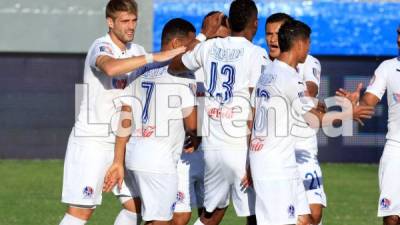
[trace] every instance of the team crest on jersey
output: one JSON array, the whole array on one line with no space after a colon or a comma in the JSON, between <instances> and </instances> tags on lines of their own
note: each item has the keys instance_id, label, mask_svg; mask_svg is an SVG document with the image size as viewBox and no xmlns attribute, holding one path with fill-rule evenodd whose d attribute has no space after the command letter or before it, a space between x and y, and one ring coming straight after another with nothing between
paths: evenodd
<instances>
[{"instance_id":1,"label":"team crest on jersey","mask_svg":"<svg viewBox=\"0 0 400 225\"><path fill-rule=\"evenodd\" d=\"M391 202L389 199L385 198L383 198L382 200L381 198L380 205L380 206L382 210L386 210L390 208Z\"/></svg>"},{"instance_id":2,"label":"team crest on jersey","mask_svg":"<svg viewBox=\"0 0 400 225\"><path fill-rule=\"evenodd\" d=\"M183 202L185 198L185 194L183 192L179 191L178 192L176 198L177 202Z\"/></svg>"},{"instance_id":3,"label":"team crest on jersey","mask_svg":"<svg viewBox=\"0 0 400 225\"><path fill-rule=\"evenodd\" d=\"M93 196L94 190L92 187L88 186L86 186L85 188L84 186L83 193L83 197L86 198L91 198Z\"/></svg>"},{"instance_id":4,"label":"team crest on jersey","mask_svg":"<svg viewBox=\"0 0 400 225\"><path fill-rule=\"evenodd\" d=\"M261 75L259 79L259 84L264 86L269 84L276 80L276 74L272 74L267 72L266 67L265 65L262 65L261 70Z\"/></svg>"},{"instance_id":5,"label":"team crest on jersey","mask_svg":"<svg viewBox=\"0 0 400 225\"><path fill-rule=\"evenodd\" d=\"M110 46L104 45L103 45L99 47L100 52L103 52L113 55L113 52Z\"/></svg>"},{"instance_id":6,"label":"team crest on jersey","mask_svg":"<svg viewBox=\"0 0 400 225\"><path fill-rule=\"evenodd\" d=\"M400 101L400 93L393 93L393 100L397 103L399 103Z\"/></svg>"},{"instance_id":7,"label":"team crest on jersey","mask_svg":"<svg viewBox=\"0 0 400 225\"><path fill-rule=\"evenodd\" d=\"M116 89L123 89L127 86L128 80L127 82L127 78L119 79L113 78L112 81L112 87Z\"/></svg>"},{"instance_id":8,"label":"team crest on jersey","mask_svg":"<svg viewBox=\"0 0 400 225\"><path fill-rule=\"evenodd\" d=\"M295 207L293 205L289 205L287 212L288 212L288 218L295 218Z\"/></svg>"}]
</instances>

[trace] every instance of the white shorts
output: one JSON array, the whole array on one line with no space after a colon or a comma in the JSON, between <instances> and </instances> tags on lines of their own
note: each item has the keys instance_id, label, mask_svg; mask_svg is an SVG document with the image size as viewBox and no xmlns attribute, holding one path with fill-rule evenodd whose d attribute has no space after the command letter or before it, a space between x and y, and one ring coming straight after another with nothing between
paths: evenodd
<instances>
[{"instance_id":1,"label":"white shorts","mask_svg":"<svg viewBox=\"0 0 400 225\"><path fill-rule=\"evenodd\" d=\"M204 195L204 153L202 150L198 150L192 153L182 153L181 158L178 163L177 167L178 177L178 190L177 199L175 207L175 212L191 212L192 208L199 208L203 207Z\"/></svg>"},{"instance_id":2,"label":"white shorts","mask_svg":"<svg viewBox=\"0 0 400 225\"><path fill-rule=\"evenodd\" d=\"M232 198L233 203L237 216L242 217L250 216L255 214L255 196L254 189L251 187L244 190L241 186L241 181L246 173L247 150L204 150L205 169L204 188L204 206L207 212L212 212L217 208L224 208L228 206L230 197Z\"/></svg>"},{"instance_id":3,"label":"white shorts","mask_svg":"<svg viewBox=\"0 0 400 225\"><path fill-rule=\"evenodd\" d=\"M308 206L304 187L300 179L265 179L263 180L253 180L253 184L256 192L256 216L258 225L273 225L296 224L298 215L310 214L310 209L304 206ZM305 212L298 212L300 207Z\"/></svg>"},{"instance_id":4,"label":"white shorts","mask_svg":"<svg viewBox=\"0 0 400 225\"><path fill-rule=\"evenodd\" d=\"M394 215L400 215L400 181L399 177L400 171L400 146L391 144L391 141L388 141L385 146L380 162L379 169L379 182L380 194L378 206L378 217L384 217Z\"/></svg>"},{"instance_id":5,"label":"white shorts","mask_svg":"<svg viewBox=\"0 0 400 225\"><path fill-rule=\"evenodd\" d=\"M316 155L310 151L300 149L296 149L295 154L296 152L296 160L300 177L303 181L304 186L306 191L308 203L311 204L319 204L323 206L323 207L327 207L326 195L324 191L323 185L323 181L322 172Z\"/></svg>"},{"instance_id":6,"label":"white shorts","mask_svg":"<svg viewBox=\"0 0 400 225\"><path fill-rule=\"evenodd\" d=\"M126 182L129 189L134 196L138 196L141 200L141 211L142 217L144 221L168 221L172 220L173 214L177 193L177 174L163 174L139 171L127 170L126 177Z\"/></svg>"},{"instance_id":7,"label":"white shorts","mask_svg":"<svg viewBox=\"0 0 400 225\"><path fill-rule=\"evenodd\" d=\"M62 194L62 202L72 205L91 206L100 205L102 200L102 190L105 174L107 170L112 163L114 155L114 144L110 143L100 142L92 140L88 140L88 138L80 138L74 137L72 133L69 138L64 165L64 170ZM114 194L118 196L129 197L131 196L129 191L124 182L123 187L119 192L116 187L114 190Z\"/></svg>"}]
</instances>

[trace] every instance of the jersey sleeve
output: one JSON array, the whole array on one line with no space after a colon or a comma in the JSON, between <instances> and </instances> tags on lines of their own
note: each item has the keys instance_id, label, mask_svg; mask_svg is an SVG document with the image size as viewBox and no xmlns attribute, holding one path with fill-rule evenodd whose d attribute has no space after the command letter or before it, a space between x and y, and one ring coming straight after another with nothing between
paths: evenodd
<instances>
[{"instance_id":1,"label":"jersey sleeve","mask_svg":"<svg viewBox=\"0 0 400 225\"><path fill-rule=\"evenodd\" d=\"M371 78L369 86L367 88L366 92L373 94L381 100L381 99L384 94L386 90L387 84L387 74L385 70L385 62L381 64L380 65L377 69L376 69L373 77Z\"/></svg>"},{"instance_id":2,"label":"jersey sleeve","mask_svg":"<svg viewBox=\"0 0 400 225\"><path fill-rule=\"evenodd\" d=\"M250 88L254 88L256 85L258 80L261 75L261 74L268 63L268 55L265 49L264 49L257 46L256 45L254 53L256 54L251 58L252 65L251 63L250 68L250 79L249 86Z\"/></svg>"},{"instance_id":3,"label":"jersey sleeve","mask_svg":"<svg viewBox=\"0 0 400 225\"><path fill-rule=\"evenodd\" d=\"M179 83L181 84L180 89L181 103L181 107L182 109L192 107L197 105L196 96L195 98L197 86L196 83L197 82L193 79L181 78L179 79L183 80Z\"/></svg>"},{"instance_id":4,"label":"jersey sleeve","mask_svg":"<svg viewBox=\"0 0 400 225\"><path fill-rule=\"evenodd\" d=\"M182 58L182 62L185 66L187 68L192 71L195 71L202 67L204 63L203 61L206 44L206 42L204 42L196 45L194 49L183 54Z\"/></svg>"},{"instance_id":5,"label":"jersey sleeve","mask_svg":"<svg viewBox=\"0 0 400 225\"><path fill-rule=\"evenodd\" d=\"M92 68L94 68L99 71L100 70L96 65L96 61L98 57L103 55L115 58L115 57L111 43L105 42L98 42L93 45L92 49L89 54L89 63Z\"/></svg>"},{"instance_id":6,"label":"jersey sleeve","mask_svg":"<svg viewBox=\"0 0 400 225\"><path fill-rule=\"evenodd\" d=\"M318 87L318 89L320 85L321 67L319 60L313 57L306 61L306 62L304 65L304 81L308 82L312 82L316 84Z\"/></svg>"},{"instance_id":7,"label":"jersey sleeve","mask_svg":"<svg viewBox=\"0 0 400 225\"><path fill-rule=\"evenodd\" d=\"M285 91L286 95L290 101L290 103L293 109L297 114L302 115L303 115L315 107L314 103L310 97L305 96L306 88L305 83L300 81L292 80L294 81L288 82L283 86Z\"/></svg>"}]
</instances>

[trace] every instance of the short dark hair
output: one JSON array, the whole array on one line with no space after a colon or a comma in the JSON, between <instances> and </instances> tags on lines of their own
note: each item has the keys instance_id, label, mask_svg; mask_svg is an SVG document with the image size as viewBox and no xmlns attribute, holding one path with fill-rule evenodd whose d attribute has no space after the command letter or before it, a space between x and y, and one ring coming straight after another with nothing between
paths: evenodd
<instances>
[{"instance_id":1,"label":"short dark hair","mask_svg":"<svg viewBox=\"0 0 400 225\"><path fill-rule=\"evenodd\" d=\"M252 0L236 0L231 3L229 13L229 18L228 18L230 25L231 30L235 32L240 32L244 30L250 21L250 19L254 17L254 16L257 17L258 12L257 7L254 1Z\"/></svg>"},{"instance_id":2,"label":"short dark hair","mask_svg":"<svg viewBox=\"0 0 400 225\"><path fill-rule=\"evenodd\" d=\"M280 13L275 13L270 15L267 19L265 25L265 32L267 32L267 25L271 23L283 22L284 23L289 21L293 21L295 19L289 15L285 13L279 12Z\"/></svg>"},{"instance_id":3,"label":"short dark hair","mask_svg":"<svg viewBox=\"0 0 400 225\"><path fill-rule=\"evenodd\" d=\"M164 26L164 27L162 31L162 44L166 44L172 40L173 38L180 37L185 37L187 36L189 32L191 32L195 33L196 31L195 27L188 21L181 18L176 18L169 20Z\"/></svg>"},{"instance_id":4,"label":"short dark hair","mask_svg":"<svg viewBox=\"0 0 400 225\"><path fill-rule=\"evenodd\" d=\"M282 52L286 52L290 50L293 47L294 41L301 39L301 40L310 39L311 29L307 24L297 20L292 20L294 21L289 21L284 23L280 28L278 34L278 41L281 53Z\"/></svg>"},{"instance_id":5,"label":"short dark hair","mask_svg":"<svg viewBox=\"0 0 400 225\"><path fill-rule=\"evenodd\" d=\"M202 28L204 28L204 23L206 18L213 15L217 13L222 13L219 11L212 11L208 13L203 19L202 24ZM228 27L226 21L228 17L225 14L222 19L221 25L225 27Z\"/></svg>"},{"instance_id":6,"label":"short dark hair","mask_svg":"<svg viewBox=\"0 0 400 225\"><path fill-rule=\"evenodd\" d=\"M269 23L281 22L285 22L294 20L294 18L289 15L285 13L279 12L280 13L275 13L271 15L267 18L265 26L266 25Z\"/></svg>"},{"instance_id":7,"label":"short dark hair","mask_svg":"<svg viewBox=\"0 0 400 225\"><path fill-rule=\"evenodd\" d=\"M106 18L111 17L109 18L115 19L116 17L116 12L120 11L133 13L133 14L137 15L138 11L138 7L137 4L135 0L110 0L107 5L106 8Z\"/></svg>"}]
</instances>

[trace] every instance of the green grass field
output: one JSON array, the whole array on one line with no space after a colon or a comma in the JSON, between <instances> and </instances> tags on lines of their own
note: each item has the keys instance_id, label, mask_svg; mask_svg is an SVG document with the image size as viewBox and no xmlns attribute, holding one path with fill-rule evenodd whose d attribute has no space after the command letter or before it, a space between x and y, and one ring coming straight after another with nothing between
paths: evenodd
<instances>
[{"instance_id":1,"label":"green grass field","mask_svg":"<svg viewBox=\"0 0 400 225\"><path fill-rule=\"evenodd\" d=\"M57 225L64 214L65 206L60 202L63 162L59 160L41 161L11 160L0 160L0 177L2 181L0 187L0 225ZM377 165L351 164L322 164L325 186L328 198L328 207L325 212L324 219L324 225L381 225L380 219L376 217L377 200L378 196ZM110 194L106 194L102 206L98 207L92 219L87 225L112 225L115 217L119 211L119 202ZM224 220L222 225L243 225L245 220L236 218L231 206Z\"/></svg>"}]
</instances>

